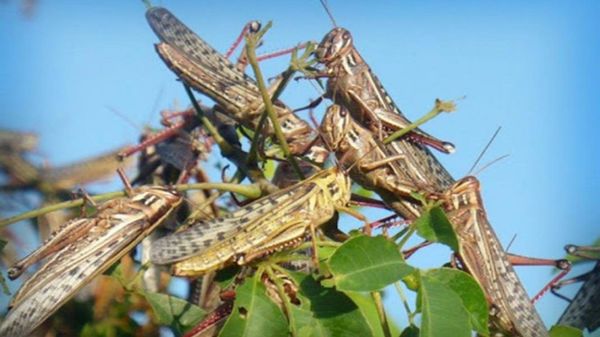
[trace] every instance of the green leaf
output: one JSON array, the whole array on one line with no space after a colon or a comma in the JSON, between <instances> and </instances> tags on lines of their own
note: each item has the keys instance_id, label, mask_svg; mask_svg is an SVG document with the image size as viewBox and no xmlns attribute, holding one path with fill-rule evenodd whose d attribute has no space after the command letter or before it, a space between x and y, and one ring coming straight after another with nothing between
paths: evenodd
<instances>
[{"instance_id":1,"label":"green leaf","mask_svg":"<svg viewBox=\"0 0 600 337\"><path fill-rule=\"evenodd\" d=\"M113 263L103 274L114 278L122 285L126 283L125 276L124 278L122 267L120 261L116 261L118 262Z\"/></svg>"},{"instance_id":2,"label":"green leaf","mask_svg":"<svg viewBox=\"0 0 600 337\"><path fill-rule=\"evenodd\" d=\"M440 336L467 337L471 337L470 318L469 314L463 305L461 299L452 289L436 279L423 274L420 281L421 286L418 295L418 306L421 311L421 337L436 337Z\"/></svg>"},{"instance_id":3,"label":"green leaf","mask_svg":"<svg viewBox=\"0 0 600 337\"><path fill-rule=\"evenodd\" d=\"M382 236L370 237L361 235L350 239L337 249L329 260L329 266L335 283L338 290L345 291L377 291L411 273L415 269L404 262L403 258L396 245Z\"/></svg>"},{"instance_id":4,"label":"green leaf","mask_svg":"<svg viewBox=\"0 0 600 337\"><path fill-rule=\"evenodd\" d=\"M550 336L551 337L583 337L583 332L580 330L573 327L568 326L554 325L549 332Z\"/></svg>"},{"instance_id":5,"label":"green leaf","mask_svg":"<svg viewBox=\"0 0 600 337\"><path fill-rule=\"evenodd\" d=\"M402 281L406 286L409 289L413 291L417 292L420 286L420 270L418 269L414 269L414 271L410 274L406 276L402 279Z\"/></svg>"},{"instance_id":6,"label":"green leaf","mask_svg":"<svg viewBox=\"0 0 600 337\"><path fill-rule=\"evenodd\" d=\"M292 307L292 315L298 336L325 337L364 336L382 336L379 334L375 334L372 330L372 326L365 317L363 312L352 299L345 294L334 289L322 287L312 276L300 273L289 273L299 286L299 291L297 295L301 305Z\"/></svg>"},{"instance_id":7,"label":"green leaf","mask_svg":"<svg viewBox=\"0 0 600 337\"><path fill-rule=\"evenodd\" d=\"M468 274L459 270L447 268L431 269L423 274L429 278L434 279L444 284L455 292L460 298L464 307L470 315L472 328L483 335L489 335L488 326L488 320L489 316L487 300L483 291L480 286L474 278Z\"/></svg>"},{"instance_id":8,"label":"green leaf","mask_svg":"<svg viewBox=\"0 0 600 337\"><path fill-rule=\"evenodd\" d=\"M232 312L218 335L222 337L228 336L263 337L271 337L288 336L288 328L286 320L280 308L267 297L265 287L260 280L257 272L253 277L245 280L245 282L236 289L236 298Z\"/></svg>"},{"instance_id":9,"label":"green leaf","mask_svg":"<svg viewBox=\"0 0 600 337\"><path fill-rule=\"evenodd\" d=\"M264 165L263 170L265 177L267 177L272 178L274 175L276 166L274 160L267 160Z\"/></svg>"},{"instance_id":10,"label":"green leaf","mask_svg":"<svg viewBox=\"0 0 600 337\"><path fill-rule=\"evenodd\" d=\"M345 294L352 299L368 322L370 326L374 331L373 337L384 337L384 333L381 324L380 320L375 303L372 296L361 293L353 292L349 292ZM388 323L390 327L391 332L393 336L398 336L400 332L399 328L392 319Z\"/></svg>"},{"instance_id":11,"label":"green leaf","mask_svg":"<svg viewBox=\"0 0 600 337\"><path fill-rule=\"evenodd\" d=\"M456 253L459 249L458 240L451 224L444 212L439 206L435 206L423 212L423 213L414 223L419 235L429 241L435 242L439 242L448 246Z\"/></svg>"},{"instance_id":12,"label":"green leaf","mask_svg":"<svg viewBox=\"0 0 600 337\"><path fill-rule=\"evenodd\" d=\"M374 194L374 192L363 187L359 185L354 185L357 187L353 188L353 193L368 198L372 198Z\"/></svg>"},{"instance_id":13,"label":"green leaf","mask_svg":"<svg viewBox=\"0 0 600 337\"><path fill-rule=\"evenodd\" d=\"M168 325L179 331L185 331L195 326L204 317L205 313L201 308L177 297L159 293L145 292L141 292L139 293L145 297L152 308L158 324Z\"/></svg>"}]
</instances>

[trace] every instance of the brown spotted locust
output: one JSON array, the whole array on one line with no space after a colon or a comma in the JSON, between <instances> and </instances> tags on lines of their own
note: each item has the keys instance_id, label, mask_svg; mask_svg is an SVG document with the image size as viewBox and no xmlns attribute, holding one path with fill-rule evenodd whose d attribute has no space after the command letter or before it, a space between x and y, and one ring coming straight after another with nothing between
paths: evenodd
<instances>
[{"instance_id":1,"label":"brown spotted locust","mask_svg":"<svg viewBox=\"0 0 600 337\"><path fill-rule=\"evenodd\" d=\"M592 270L568 280L559 282L554 288L553 292L568 284L579 282L584 282L576 294L558 320L557 324L571 326L580 329L586 329L591 333L600 327L600 247L594 246L589 247L572 245L567 245L565 248L568 254L587 260L596 260L595 264Z\"/></svg>"},{"instance_id":2,"label":"brown spotted locust","mask_svg":"<svg viewBox=\"0 0 600 337\"><path fill-rule=\"evenodd\" d=\"M44 259L47 261L23 284L10 303L10 309L0 327L0 336L27 336L57 310L81 288L127 253L171 214L174 209L181 203L182 197L176 192L159 186L139 187L130 192L130 196L111 200L100 205L95 216L76 218L62 225L42 246L9 269L9 277L13 279L18 277L31 265Z\"/></svg>"}]
</instances>

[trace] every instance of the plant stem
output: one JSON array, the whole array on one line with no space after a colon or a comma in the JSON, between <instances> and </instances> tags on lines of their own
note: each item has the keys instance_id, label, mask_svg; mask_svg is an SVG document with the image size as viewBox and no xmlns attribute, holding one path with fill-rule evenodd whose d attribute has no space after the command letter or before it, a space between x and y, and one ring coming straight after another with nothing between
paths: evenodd
<instances>
[{"instance_id":1,"label":"plant stem","mask_svg":"<svg viewBox=\"0 0 600 337\"><path fill-rule=\"evenodd\" d=\"M380 321L383 332L385 337L391 337L392 335L389 326L386 314L384 309L380 292L371 292L371 295L375 303L377 311Z\"/></svg>"},{"instance_id":2,"label":"plant stem","mask_svg":"<svg viewBox=\"0 0 600 337\"><path fill-rule=\"evenodd\" d=\"M0 228L13 223L23 220L35 217L40 216L47 213L66 208L70 208L80 206L84 203L84 199L76 199L51 205L30 211L22 213L18 215L4 219L0 221ZM113 199L119 197L125 196L125 191L118 191L89 197L94 201L103 201Z\"/></svg>"},{"instance_id":3,"label":"plant stem","mask_svg":"<svg viewBox=\"0 0 600 337\"><path fill-rule=\"evenodd\" d=\"M268 93L262 73L258 65L255 48L256 48L256 44L271 26L271 22L270 21L262 31L254 35L246 37L246 52L249 63L251 66L255 75L256 81L265 105L265 109L271 122L276 137L281 147L285 157L287 158L296 173L301 179L305 178L302 173L298 164L290 152L289 146L285 138L276 114L274 110L271 98Z\"/></svg>"},{"instance_id":4,"label":"plant stem","mask_svg":"<svg viewBox=\"0 0 600 337\"><path fill-rule=\"evenodd\" d=\"M270 266L266 266L264 270L268 275L275 285L277 289L278 294L281 299L283 306L284 312L288 319L288 324L290 331L291 336L293 337L297 336L296 326L293 314L292 313L292 309L291 304L287 295L279 278L275 274Z\"/></svg>"},{"instance_id":5,"label":"plant stem","mask_svg":"<svg viewBox=\"0 0 600 337\"><path fill-rule=\"evenodd\" d=\"M184 88L196 112L197 116L200 120L205 129L209 132L210 136L214 139L225 156L233 154L234 151L231 145L224 140L219 133L216 127L212 123L204 114L201 108L195 98L189 86L184 83Z\"/></svg>"},{"instance_id":6,"label":"plant stem","mask_svg":"<svg viewBox=\"0 0 600 337\"><path fill-rule=\"evenodd\" d=\"M417 128L421 125L434 118L442 112L451 112L455 110L455 106L454 102L450 101L442 101L437 98L433 109L413 123L408 126L401 129L395 132L383 140L383 144L388 144L393 141L413 130Z\"/></svg>"},{"instance_id":7,"label":"plant stem","mask_svg":"<svg viewBox=\"0 0 600 337\"><path fill-rule=\"evenodd\" d=\"M247 185L242 185L230 183L197 183L195 184L189 184L175 185L174 188L179 192L198 189L214 189L236 193L243 195L249 198L257 198L261 196L261 189L257 184ZM0 228L13 223L19 221L35 217L61 209L76 207L81 205L84 203L84 199L76 199L47 206L20 214L19 215L0 220ZM124 196L126 195L124 191L116 191L89 197L92 201L104 201Z\"/></svg>"},{"instance_id":8,"label":"plant stem","mask_svg":"<svg viewBox=\"0 0 600 337\"><path fill-rule=\"evenodd\" d=\"M234 163L245 175L249 177L251 181L258 183L261 190L267 194L278 190L278 188L269 182L265 177L262 171L254 164L249 162L247 154L238 147L233 146L224 139L222 138L217 129L208 118L207 118L196 100L189 86L184 84L184 87L196 111L198 117L201 121L203 125L218 145L223 155Z\"/></svg>"},{"instance_id":9,"label":"plant stem","mask_svg":"<svg viewBox=\"0 0 600 337\"><path fill-rule=\"evenodd\" d=\"M411 310L409 305L405 294L399 282L395 282L394 285L399 296L400 297L403 304L408 315L409 324L411 325L415 325L414 322L414 315Z\"/></svg>"}]
</instances>

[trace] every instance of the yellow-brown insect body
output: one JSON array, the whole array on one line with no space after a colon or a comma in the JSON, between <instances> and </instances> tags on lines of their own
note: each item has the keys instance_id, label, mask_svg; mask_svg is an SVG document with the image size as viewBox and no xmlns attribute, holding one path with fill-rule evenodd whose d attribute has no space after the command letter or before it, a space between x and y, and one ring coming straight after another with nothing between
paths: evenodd
<instances>
[{"instance_id":1,"label":"yellow-brown insect body","mask_svg":"<svg viewBox=\"0 0 600 337\"><path fill-rule=\"evenodd\" d=\"M253 258L303 240L311 226L317 227L330 219L338 208L346 206L350 198L350 182L348 177L337 168L331 168L322 171L305 180L287 188L260 199L228 215L208 221L202 221L184 230L157 241L153 246L152 261L161 264L177 262L174 267L174 274L185 276L199 275L222 267L233 262L240 264L246 264Z\"/></svg>"}]
</instances>

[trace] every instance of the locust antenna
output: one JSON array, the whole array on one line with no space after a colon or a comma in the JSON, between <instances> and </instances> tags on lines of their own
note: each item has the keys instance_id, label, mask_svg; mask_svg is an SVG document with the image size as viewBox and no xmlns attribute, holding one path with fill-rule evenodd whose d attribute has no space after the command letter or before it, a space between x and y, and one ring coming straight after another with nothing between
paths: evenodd
<instances>
[{"instance_id":1,"label":"locust antenna","mask_svg":"<svg viewBox=\"0 0 600 337\"><path fill-rule=\"evenodd\" d=\"M510 248L514 242L517 236L517 234L515 233L509 242L505 249L506 250L504 251L508 253Z\"/></svg>"},{"instance_id":2,"label":"locust antenna","mask_svg":"<svg viewBox=\"0 0 600 337\"><path fill-rule=\"evenodd\" d=\"M146 117L146 120L149 121L155 114L158 110L159 105L164 93L164 85L165 84L161 85L159 91L156 95L151 109Z\"/></svg>"},{"instance_id":3,"label":"locust antenna","mask_svg":"<svg viewBox=\"0 0 600 337\"><path fill-rule=\"evenodd\" d=\"M120 118L127 124L133 128L137 131L143 131L143 128L135 122L128 116L124 113L113 107L105 104L105 108L113 113L118 117Z\"/></svg>"},{"instance_id":4,"label":"locust antenna","mask_svg":"<svg viewBox=\"0 0 600 337\"><path fill-rule=\"evenodd\" d=\"M509 157L509 154L505 154L493 160L485 165L480 169L473 174L471 175L476 176L477 176L486 169L492 165L500 161L501 160L506 158Z\"/></svg>"},{"instance_id":5,"label":"locust antenna","mask_svg":"<svg viewBox=\"0 0 600 337\"><path fill-rule=\"evenodd\" d=\"M339 27L338 26L331 12L327 3L327 0L320 0L320 2L322 5L327 14L331 21L334 27L335 28Z\"/></svg>"},{"instance_id":6,"label":"locust antenna","mask_svg":"<svg viewBox=\"0 0 600 337\"><path fill-rule=\"evenodd\" d=\"M484 148L481 152L476 160L468 172L467 175L471 175L471 174L482 158L491 145L494 140L499 133L501 129L500 125L496 130L493 135Z\"/></svg>"}]
</instances>

